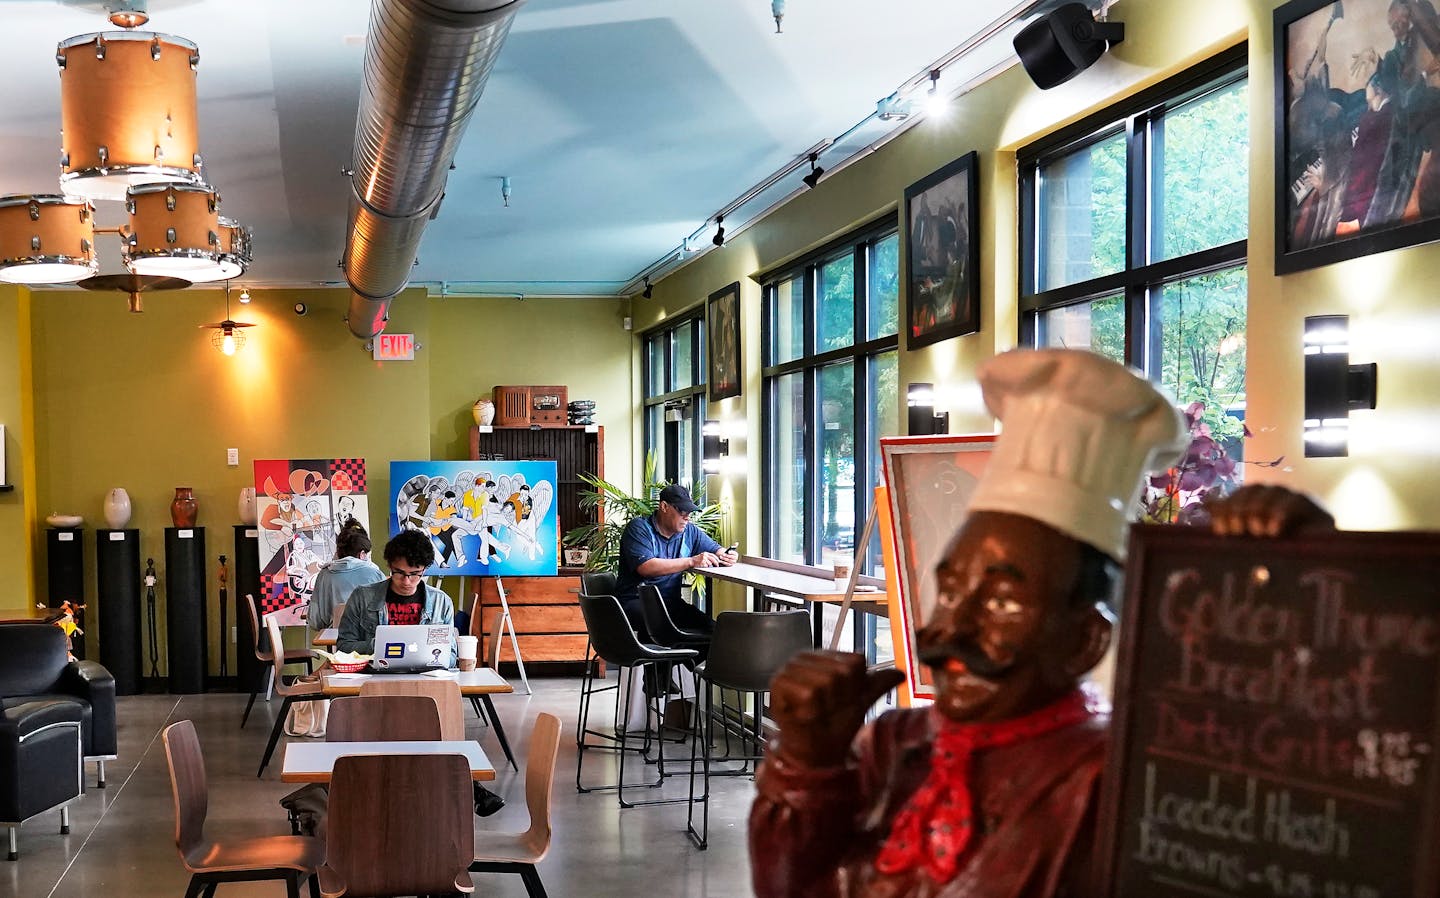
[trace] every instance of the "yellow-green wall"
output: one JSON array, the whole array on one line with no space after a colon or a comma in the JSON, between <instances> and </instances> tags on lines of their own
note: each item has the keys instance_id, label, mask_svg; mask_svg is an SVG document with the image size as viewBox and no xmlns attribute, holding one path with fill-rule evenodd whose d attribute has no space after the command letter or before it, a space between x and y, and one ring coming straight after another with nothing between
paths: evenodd
<instances>
[{"instance_id":1,"label":"yellow-green wall","mask_svg":"<svg viewBox=\"0 0 1440 898\"><path fill-rule=\"evenodd\" d=\"M384 535L390 460L467 457L471 404L498 383L568 383L573 395L596 397L607 432L607 461L627 478L631 340L621 325L623 301L427 299L423 290L409 289L391 307L390 333L413 333L419 346L415 361L378 363L341 323L349 296L344 290L256 291L249 306L232 305L232 317L256 323L234 358L219 354L196 324L223 318L223 293L216 289L147 294L143 314L128 313L123 296L70 291L0 292L0 340L12 340L10 326L29 302L33 356L33 391L0 364L0 415L10 415L9 403L34 400L38 511L21 523L10 521L12 494L0 494L0 537L10 532L38 541L39 549L13 550L9 538L1 552L14 552L17 569L35 574L35 595L45 595L44 514L54 509L86 516L87 595L94 601L94 527L103 526L102 503L111 487L125 487L135 508L130 526L142 529L142 557L153 557L164 583L163 528L170 526L169 506L176 486L192 486L199 505L199 526L206 527L212 672L218 669L218 555L232 555L239 490L251 483L255 458L366 457L372 529ZM99 621L92 609L87 637L95 647ZM226 465L225 449L239 448L240 465ZM23 356L0 344L0 361ZM309 306L304 318L291 311L297 299Z\"/></svg>"},{"instance_id":2,"label":"yellow-green wall","mask_svg":"<svg viewBox=\"0 0 1440 898\"><path fill-rule=\"evenodd\" d=\"M631 334L623 328L630 301L622 299L451 297L431 301L431 343L429 348L431 445L434 458L468 458L473 401L482 396L489 398L495 385L551 384L567 386L569 399L591 399L597 402L598 423L605 425L606 471L628 479L632 390L630 366Z\"/></svg>"},{"instance_id":3,"label":"yellow-green wall","mask_svg":"<svg viewBox=\"0 0 1440 898\"><path fill-rule=\"evenodd\" d=\"M638 331L701 303L709 293L737 279L742 285L744 365L747 373L742 396L710 409L739 440L731 446L745 461L710 483L710 490L738 497L735 523L749 546L760 547L759 485L760 448L746 437L760 433L760 275L880 216L897 216L906 186L972 149L980 153L982 331L900 355L900 385L919 380L937 384L940 407L951 413L951 432L984 431L994 426L973 379L977 364L1017 343L1018 263L1016 150L1248 39L1251 135L1247 421L1256 434L1245 450L1251 459L1285 458L1280 467L1248 471L1251 481L1276 481L1313 493L1335 511L1341 526L1359 529L1440 528L1440 417L1434 388L1440 365L1440 306L1429 287L1440 277L1440 246L1416 247L1280 278L1273 275L1273 97L1271 0L1220 0L1198 3L1124 1L1111 10L1127 27L1126 39L1090 70L1052 91L1039 91L1017 66L963 94L942 121L922 121L871 154L827 176L816 189L800 192L768 216L657 283L653 300L634 300ZM1301 328L1305 315L1351 313L1353 359L1380 363L1378 410L1354 415L1349 459L1304 459L1301 435Z\"/></svg>"},{"instance_id":4,"label":"yellow-green wall","mask_svg":"<svg viewBox=\"0 0 1440 898\"><path fill-rule=\"evenodd\" d=\"M0 592L0 618L31 617L35 606L31 562L35 533L31 523L35 516L36 501L33 403L31 399L30 301L28 291L10 285L0 285L0 425L4 425L5 482L14 489L0 493L0 568L7 572L5 589Z\"/></svg>"}]
</instances>

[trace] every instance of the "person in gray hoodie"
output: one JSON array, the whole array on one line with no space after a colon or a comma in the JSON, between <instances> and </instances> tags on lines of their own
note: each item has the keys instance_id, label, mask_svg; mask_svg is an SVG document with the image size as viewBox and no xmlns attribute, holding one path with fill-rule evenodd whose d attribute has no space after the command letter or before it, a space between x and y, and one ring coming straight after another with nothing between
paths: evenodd
<instances>
[{"instance_id":1,"label":"person in gray hoodie","mask_svg":"<svg viewBox=\"0 0 1440 898\"><path fill-rule=\"evenodd\" d=\"M336 539L337 557L324 565L316 577L308 608L308 620L310 628L316 631L339 625L333 612L336 607L347 602L351 593L355 588L384 580L386 575L369 559L373 544L363 525L353 518L348 517Z\"/></svg>"}]
</instances>

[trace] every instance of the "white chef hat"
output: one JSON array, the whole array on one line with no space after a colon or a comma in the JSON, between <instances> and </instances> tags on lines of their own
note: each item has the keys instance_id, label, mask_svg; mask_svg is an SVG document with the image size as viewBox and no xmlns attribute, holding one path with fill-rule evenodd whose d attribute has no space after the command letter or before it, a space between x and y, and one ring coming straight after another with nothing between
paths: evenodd
<instances>
[{"instance_id":1,"label":"white chef hat","mask_svg":"<svg viewBox=\"0 0 1440 898\"><path fill-rule=\"evenodd\" d=\"M978 372L986 405L1003 424L1001 435L969 506L971 510L1003 511L1036 519L1121 561L1125 556L1126 527L1142 486L1142 475L1170 467L1187 445L1187 431L1182 416L1169 399L1136 372L1092 352L1066 349L1014 350L989 359Z\"/></svg>"}]
</instances>

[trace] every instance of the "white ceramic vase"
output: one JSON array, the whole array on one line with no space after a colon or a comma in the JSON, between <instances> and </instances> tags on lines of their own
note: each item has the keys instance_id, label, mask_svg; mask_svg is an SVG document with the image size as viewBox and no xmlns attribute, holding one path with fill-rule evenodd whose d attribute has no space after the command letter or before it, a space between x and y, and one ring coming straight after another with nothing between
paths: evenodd
<instances>
[{"instance_id":1,"label":"white ceramic vase","mask_svg":"<svg viewBox=\"0 0 1440 898\"><path fill-rule=\"evenodd\" d=\"M493 422L495 414L495 405L490 399L480 398L474 404L472 408L472 414L477 425L482 426L489 426Z\"/></svg>"},{"instance_id":2,"label":"white ceramic vase","mask_svg":"<svg viewBox=\"0 0 1440 898\"><path fill-rule=\"evenodd\" d=\"M103 512L104 518L109 529L116 530L124 529L132 517L132 506L130 497L124 488L114 488L108 492L104 503Z\"/></svg>"},{"instance_id":3,"label":"white ceramic vase","mask_svg":"<svg viewBox=\"0 0 1440 898\"><path fill-rule=\"evenodd\" d=\"M238 512L241 523L247 526L253 526L257 522L256 499L256 491L254 487L245 487L240 490L238 502Z\"/></svg>"}]
</instances>

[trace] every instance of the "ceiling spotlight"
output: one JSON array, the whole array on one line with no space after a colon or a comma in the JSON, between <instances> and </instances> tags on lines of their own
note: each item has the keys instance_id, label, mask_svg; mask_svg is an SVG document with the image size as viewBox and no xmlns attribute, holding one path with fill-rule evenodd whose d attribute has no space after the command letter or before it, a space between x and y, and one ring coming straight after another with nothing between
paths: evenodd
<instances>
[{"instance_id":1,"label":"ceiling spotlight","mask_svg":"<svg viewBox=\"0 0 1440 898\"><path fill-rule=\"evenodd\" d=\"M910 111L908 102L900 98L897 93L877 101L877 117L883 121L889 121L902 120L909 117Z\"/></svg>"},{"instance_id":2,"label":"ceiling spotlight","mask_svg":"<svg viewBox=\"0 0 1440 898\"><path fill-rule=\"evenodd\" d=\"M129 29L145 25L149 20L149 16L146 10L146 0L114 0L106 6L109 11L109 21L118 27Z\"/></svg>"},{"instance_id":3,"label":"ceiling spotlight","mask_svg":"<svg viewBox=\"0 0 1440 898\"><path fill-rule=\"evenodd\" d=\"M306 304L302 302L295 302L292 307L295 314L302 317L306 315L308 311L308 308Z\"/></svg>"},{"instance_id":4,"label":"ceiling spotlight","mask_svg":"<svg viewBox=\"0 0 1440 898\"><path fill-rule=\"evenodd\" d=\"M948 100L938 92L938 83L940 75L940 69L934 69L930 71L931 84L926 101L926 112L928 117L939 117L945 115L948 110Z\"/></svg>"},{"instance_id":5,"label":"ceiling spotlight","mask_svg":"<svg viewBox=\"0 0 1440 898\"><path fill-rule=\"evenodd\" d=\"M808 156L810 172L802 178L802 182L809 188L814 189L823 175L825 170L817 165L818 157L818 153L812 152Z\"/></svg>"},{"instance_id":6,"label":"ceiling spotlight","mask_svg":"<svg viewBox=\"0 0 1440 898\"><path fill-rule=\"evenodd\" d=\"M648 276L644 278L644 288L642 294L643 298L650 299L653 297L653 288Z\"/></svg>"},{"instance_id":7,"label":"ceiling spotlight","mask_svg":"<svg viewBox=\"0 0 1440 898\"><path fill-rule=\"evenodd\" d=\"M723 246L725 238L724 236L725 232L723 225L723 216L716 215L717 230L712 239L712 243L718 247Z\"/></svg>"},{"instance_id":8,"label":"ceiling spotlight","mask_svg":"<svg viewBox=\"0 0 1440 898\"><path fill-rule=\"evenodd\" d=\"M251 300L251 296L247 289L242 288L242 290L238 297L238 301L242 304L248 304Z\"/></svg>"}]
</instances>

